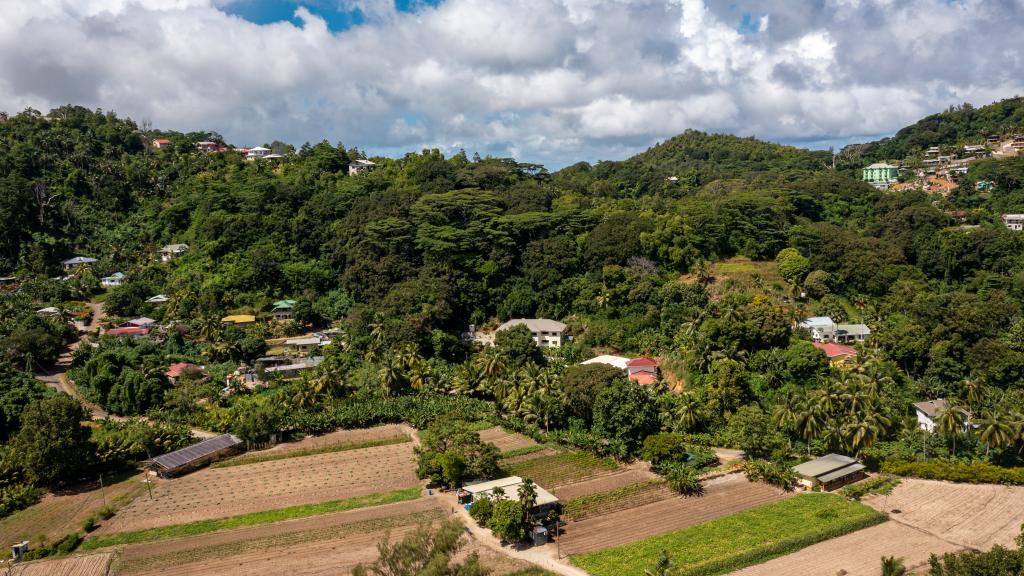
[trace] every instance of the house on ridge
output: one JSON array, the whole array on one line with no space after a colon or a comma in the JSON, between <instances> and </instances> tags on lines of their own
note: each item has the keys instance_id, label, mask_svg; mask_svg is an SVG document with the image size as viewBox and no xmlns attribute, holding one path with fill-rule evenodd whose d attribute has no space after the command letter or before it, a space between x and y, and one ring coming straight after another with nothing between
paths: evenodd
<instances>
[{"instance_id":1,"label":"house on ridge","mask_svg":"<svg viewBox=\"0 0 1024 576\"><path fill-rule=\"evenodd\" d=\"M72 258L62 261L62 265L65 271L71 271L80 267L97 262L97 259L83 256L76 256Z\"/></svg>"},{"instance_id":2,"label":"house on ridge","mask_svg":"<svg viewBox=\"0 0 1024 576\"><path fill-rule=\"evenodd\" d=\"M918 423L921 429L930 432L934 432L937 427L938 421L942 414L947 408L948 404L945 399L939 398L935 399L919 402L913 404ZM970 414L967 410L960 408L965 424L962 431L966 431L969 427L967 423L970 418Z\"/></svg>"},{"instance_id":3,"label":"house on ridge","mask_svg":"<svg viewBox=\"0 0 1024 576\"><path fill-rule=\"evenodd\" d=\"M185 252L189 250L189 245L181 243L176 244L171 244L163 246L160 250L161 257L161 261L168 262L176 258Z\"/></svg>"},{"instance_id":4,"label":"house on ridge","mask_svg":"<svg viewBox=\"0 0 1024 576\"><path fill-rule=\"evenodd\" d=\"M530 331L536 344L540 347L561 347L567 340L565 333L567 326L563 323L554 320L546 319L525 319L521 318L510 320L500 325L496 331L500 331L520 325L525 325Z\"/></svg>"},{"instance_id":5,"label":"house on ridge","mask_svg":"<svg viewBox=\"0 0 1024 576\"><path fill-rule=\"evenodd\" d=\"M369 172L376 168L377 164L371 161L363 159L356 159L349 164L348 171L349 175L353 176Z\"/></svg>"},{"instance_id":6,"label":"house on ridge","mask_svg":"<svg viewBox=\"0 0 1024 576\"><path fill-rule=\"evenodd\" d=\"M102 278L100 282L102 287L117 287L122 285L124 281L125 275L120 272L116 272L111 275L107 277Z\"/></svg>"}]
</instances>

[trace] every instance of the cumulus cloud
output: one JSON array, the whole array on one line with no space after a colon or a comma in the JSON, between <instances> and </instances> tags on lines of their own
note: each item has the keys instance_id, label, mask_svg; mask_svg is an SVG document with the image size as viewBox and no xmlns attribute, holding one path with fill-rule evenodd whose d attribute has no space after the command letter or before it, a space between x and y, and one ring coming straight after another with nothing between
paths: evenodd
<instances>
[{"instance_id":1,"label":"cumulus cloud","mask_svg":"<svg viewBox=\"0 0 1024 576\"><path fill-rule=\"evenodd\" d=\"M0 108L9 112L72 103L113 110L170 130L216 130L240 146L279 139L298 143L326 139L385 153L430 147L519 157L557 167L573 161L620 158L688 128L795 142L869 137L892 131L924 115L967 100L977 105L1023 92L1024 63L1018 50L987 38L1019 38L1024 30L1024 3L1020 0L826 0L798 6L790 0L739 0L730 3L695 0L453 0L401 12L389 0L311 0L305 5L360 11L364 23L338 33L299 1L294 22L259 25L229 14L231 0L0 0Z\"/></svg>"}]
</instances>

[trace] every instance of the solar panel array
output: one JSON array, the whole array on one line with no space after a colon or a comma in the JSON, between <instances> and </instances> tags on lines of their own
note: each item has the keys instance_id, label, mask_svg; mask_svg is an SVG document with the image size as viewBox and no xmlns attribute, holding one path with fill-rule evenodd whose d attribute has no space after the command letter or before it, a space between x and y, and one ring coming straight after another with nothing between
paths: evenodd
<instances>
[{"instance_id":1,"label":"solar panel array","mask_svg":"<svg viewBox=\"0 0 1024 576\"><path fill-rule=\"evenodd\" d=\"M167 469L173 469L200 459L227 448L241 444L241 440L232 434L223 434L175 451L153 458L153 462Z\"/></svg>"}]
</instances>

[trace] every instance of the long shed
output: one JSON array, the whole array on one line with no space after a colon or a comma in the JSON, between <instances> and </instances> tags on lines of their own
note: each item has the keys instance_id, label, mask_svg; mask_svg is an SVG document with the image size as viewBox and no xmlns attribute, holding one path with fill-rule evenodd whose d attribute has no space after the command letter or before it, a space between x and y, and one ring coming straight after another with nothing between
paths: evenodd
<instances>
[{"instance_id":1,"label":"long shed","mask_svg":"<svg viewBox=\"0 0 1024 576\"><path fill-rule=\"evenodd\" d=\"M149 467L163 477L177 476L194 470L228 455L241 451L243 447L242 439L230 434L222 434L175 451L155 457L148 461Z\"/></svg>"}]
</instances>

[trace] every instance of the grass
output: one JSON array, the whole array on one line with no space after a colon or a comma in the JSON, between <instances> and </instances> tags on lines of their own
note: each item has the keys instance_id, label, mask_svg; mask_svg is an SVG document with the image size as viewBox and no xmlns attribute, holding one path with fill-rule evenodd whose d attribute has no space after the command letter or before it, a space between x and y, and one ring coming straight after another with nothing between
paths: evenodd
<instances>
[{"instance_id":1,"label":"grass","mask_svg":"<svg viewBox=\"0 0 1024 576\"><path fill-rule=\"evenodd\" d=\"M563 502L563 516L570 521L577 521L601 513L605 513L612 510L620 509L622 505L639 498L648 493L660 490L665 485L665 481L660 479L652 479L603 492L582 496Z\"/></svg>"},{"instance_id":2,"label":"grass","mask_svg":"<svg viewBox=\"0 0 1024 576\"><path fill-rule=\"evenodd\" d=\"M583 452L565 452L557 454L549 455L510 464L502 465L509 474L531 479L536 483L544 487L558 485L588 477L604 471L616 470L619 465L611 458L602 458Z\"/></svg>"},{"instance_id":3,"label":"grass","mask_svg":"<svg viewBox=\"0 0 1024 576\"><path fill-rule=\"evenodd\" d=\"M331 453L412 442L408 436L403 435L394 437L360 442L339 444L314 448L244 455L212 463L209 468L219 468L237 466L306 456Z\"/></svg>"},{"instance_id":4,"label":"grass","mask_svg":"<svg viewBox=\"0 0 1024 576\"><path fill-rule=\"evenodd\" d=\"M677 576L713 576L726 573L801 549L812 544L877 524L885 520L886 516L865 505L832 494L810 493L756 508L622 546L572 557L572 563L596 576L644 576L645 571L653 567L662 551L668 551Z\"/></svg>"},{"instance_id":5,"label":"grass","mask_svg":"<svg viewBox=\"0 0 1024 576\"><path fill-rule=\"evenodd\" d=\"M87 550L173 538L196 535L218 531L256 525L267 524L281 521L392 503L416 499L420 496L420 487L318 503L295 506L234 516L118 533L90 538L83 543L82 549Z\"/></svg>"},{"instance_id":6,"label":"grass","mask_svg":"<svg viewBox=\"0 0 1024 576\"><path fill-rule=\"evenodd\" d=\"M545 450L552 446L541 444L534 444L536 445L527 446L508 450L501 453L499 458L505 459L529 454Z\"/></svg>"}]
</instances>

